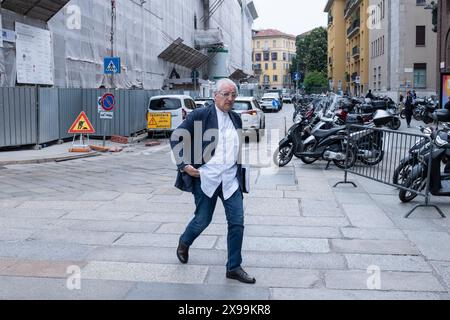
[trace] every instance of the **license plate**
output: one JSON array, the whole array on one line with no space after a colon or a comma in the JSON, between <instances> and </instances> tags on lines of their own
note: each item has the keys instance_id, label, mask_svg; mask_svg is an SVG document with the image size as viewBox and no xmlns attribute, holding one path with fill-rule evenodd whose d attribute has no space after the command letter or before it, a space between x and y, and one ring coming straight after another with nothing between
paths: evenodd
<instances>
[{"instance_id":1,"label":"license plate","mask_svg":"<svg viewBox=\"0 0 450 320\"><path fill-rule=\"evenodd\" d=\"M148 124L147 128L150 129L171 129L171 113L149 113L148 120Z\"/></svg>"}]
</instances>

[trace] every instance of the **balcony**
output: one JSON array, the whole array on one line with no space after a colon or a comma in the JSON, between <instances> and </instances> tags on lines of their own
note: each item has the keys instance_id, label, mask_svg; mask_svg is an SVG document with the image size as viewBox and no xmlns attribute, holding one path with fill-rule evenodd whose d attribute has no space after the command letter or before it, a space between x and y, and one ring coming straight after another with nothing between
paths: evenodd
<instances>
[{"instance_id":1,"label":"balcony","mask_svg":"<svg viewBox=\"0 0 450 320\"><path fill-rule=\"evenodd\" d=\"M361 0L346 0L346 3L344 11L344 17L347 17L359 4Z\"/></svg>"},{"instance_id":2,"label":"balcony","mask_svg":"<svg viewBox=\"0 0 450 320\"><path fill-rule=\"evenodd\" d=\"M347 38L351 38L355 35L359 33L360 29L360 18L358 18L354 20L351 25L347 30Z\"/></svg>"},{"instance_id":3,"label":"balcony","mask_svg":"<svg viewBox=\"0 0 450 320\"><path fill-rule=\"evenodd\" d=\"M359 58L360 54L360 50L359 47L356 46L352 48L352 58L356 59Z\"/></svg>"},{"instance_id":4,"label":"balcony","mask_svg":"<svg viewBox=\"0 0 450 320\"><path fill-rule=\"evenodd\" d=\"M329 57L328 62L328 63L331 67L333 65L333 61L332 57Z\"/></svg>"}]
</instances>

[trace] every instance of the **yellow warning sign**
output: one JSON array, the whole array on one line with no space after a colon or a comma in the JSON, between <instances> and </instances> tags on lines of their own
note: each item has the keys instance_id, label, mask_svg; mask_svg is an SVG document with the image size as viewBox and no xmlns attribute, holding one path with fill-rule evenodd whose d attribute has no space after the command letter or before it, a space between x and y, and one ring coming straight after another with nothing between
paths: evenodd
<instances>
[{"instance_id":1,"label":"yellow warning sign","mask_svg":"<svg viewBox=\"0 0 450 320\"><path fill-rule=\"evenodd\" d=\"M69 130L68 133L75 134L82 134L95 133L95 131L87 116L85 112L81 112Z\"/></svg>"},{"instance_id":2,"label":"yellow warning sign","mask_svg":"<svg viewBox=\"0 0 450 320\"><path fill-rule=\"evenodd\" d=\"M171 113L148 113L148 124L147 128L150 129L170 129L171 127Z\"/></svg>"}]
</instances>

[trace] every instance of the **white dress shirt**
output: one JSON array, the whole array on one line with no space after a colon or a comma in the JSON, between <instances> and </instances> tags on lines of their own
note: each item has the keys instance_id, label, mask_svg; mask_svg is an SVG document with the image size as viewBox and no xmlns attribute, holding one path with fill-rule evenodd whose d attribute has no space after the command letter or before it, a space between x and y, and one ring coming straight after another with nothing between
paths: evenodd
<instances>
[{"instance_id":1,"label":"white dress shirt","mask_svg":"<svg viewBox=\"0 0 450 320\"><path fill-rule=\"evenodd\" d=\"M225 200L229 199L239 188L239 184L236 176L237 170L237 165L239 150L239 138L236 130L232 122L229 114L223 112L215 106L218 120L218 142L214 155L208 163L200 167L201 189L210 199L212 197L222 182L223 196Z\"/></svg>"}]
</instances>

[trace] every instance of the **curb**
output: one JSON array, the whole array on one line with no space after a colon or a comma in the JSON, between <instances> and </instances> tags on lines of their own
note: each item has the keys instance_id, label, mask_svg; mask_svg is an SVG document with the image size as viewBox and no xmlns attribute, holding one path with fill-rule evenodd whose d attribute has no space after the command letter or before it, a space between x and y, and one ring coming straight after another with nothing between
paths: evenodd
<instances>
[{"instance_id":1,"label":"curb","mask_svg":"<svg viewBox=\"0 0 450 320\"><path fill-rule=\"evenodd\" d=\"M14 165L23 164L39 164L51 162L60 162L73 160L94 157L102 155L96 151L95 153L66 156L61 156L48 158L36 159L25 160L9 161L0 161L0 166Z\"/></svg>"}]
</instances>

